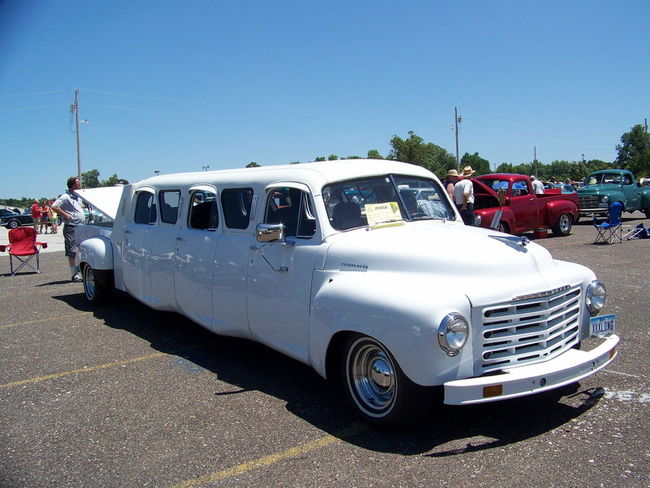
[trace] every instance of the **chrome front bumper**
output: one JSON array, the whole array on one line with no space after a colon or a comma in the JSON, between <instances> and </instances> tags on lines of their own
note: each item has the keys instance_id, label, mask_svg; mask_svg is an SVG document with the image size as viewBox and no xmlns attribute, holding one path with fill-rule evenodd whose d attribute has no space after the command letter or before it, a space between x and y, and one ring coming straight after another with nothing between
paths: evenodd
<instances>
[{"instance_id":1,"label":"chrome front bumper","mask_svg":"<svg viewBox=\"0 0 650 488\"><path fill-rule=\"evenodd\" d=\"M463 405L496 401L520 397L538 393L571 384L594 374L608 365L617 355L616 347L621 339L615 334L606 338L604 342L596 348L590 351L582 351L575 349L570 349L563 354L549 361L523 366L504 369L501 374L452 381L444 383L444 403L452 405Z\"/></svg>"}]
</instances>

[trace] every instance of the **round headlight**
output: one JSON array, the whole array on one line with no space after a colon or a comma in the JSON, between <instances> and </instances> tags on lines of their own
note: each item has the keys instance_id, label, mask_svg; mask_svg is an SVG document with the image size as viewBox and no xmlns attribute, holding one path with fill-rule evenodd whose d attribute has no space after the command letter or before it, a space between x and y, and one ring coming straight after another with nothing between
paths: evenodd
<instances>
[{"instance_id":1,"label":"round headlight","mask_svg":"<svg viewBox=\"0 0 650 488\"><path fill-rule=\"evenodd\" d=\"M438 341L441 348L446 352L448 356L456 356L465 345L469 335L469 325L466 319L459 313L454 312L447 315L442 321L438 330Z\"/></svg>"},{"instance_id":2,"label":"round headlight","mask_svg":"<svg viewBox=\"0 0 650 488\"><path fill-rule=\"evenodd\" d=\"M482 219L480 215L475 215L475 221L474 225L477 227L479 227L481 225Z\"/></svg>"},{"instance_id":3,"label":"round headlight","mask_svg":"<svg viewBox=\"0 0 650 488\"><path fill-rule=\"evenodd\" d=\"M605 195L601 197L601 201L603 202L607 202L609 199L608 195Z\"/></svg>"},{"instance_id":4,"label":"round headlight","mask_svg":"<svg viewBox=\"0 0 650 488\"><path fill-rule=\"evenodd\" d=\"M587 289L586 294L586 305L591 315L597 315L605 304L607 293L604 284L598 280L596 280L591 282Z\"/></svg>"}]
</instances>

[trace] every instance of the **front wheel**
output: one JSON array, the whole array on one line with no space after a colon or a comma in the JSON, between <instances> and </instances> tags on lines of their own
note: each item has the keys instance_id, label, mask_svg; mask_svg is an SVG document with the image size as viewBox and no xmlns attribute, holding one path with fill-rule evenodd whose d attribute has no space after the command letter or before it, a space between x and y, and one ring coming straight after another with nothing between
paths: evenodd
<instances>
[{"instance_id":1,"label":"front wheel","mask_svg":"<svg viewBox=\"0 0 650 488\"><path fill-rule=\"evenodd\" d=\"M403 372L390 352L378 341L368 336L354 335L347 341L344 351L342 365L343 385L349 401L359 414L368 422L382 428L396 428L413 422L419 418L430 405L431 393L428 389L419 386L410 381Z\"/></svg>"},{"instance_id":2,"label":"front wheel","mask_svg":"<svg viewBox=\"0 0 650 488\"><path fill-rule=\"evenodd\" d=\"M89 264L84 265L82 274L84 290L86 298L91 304L96 305L105 304L110 300L112 293L112 280L111 271L98 270L94 270Z\"/></svg>"},{"instance_id":3,"label":"front wheel","mask_svg":"<svg viewBox=\"0 0 650 488\"><path fill-rule=\"evenodd\" d=\"M566 236L570 234L572 226L572 218L570 214L561 214L556 223L553 227L553 234L561 236Z\"/></svg>"},{"instance_id":4,"label":"front wheel","mask_svg":"<svg viewBox=\"0 0 650 488\"><path fill-rule=\"evenodd\" d=\"M19 222L17 220L12 220L7 224L10 229L14 229L20 226Z\"/></svg>"}]
</instances>

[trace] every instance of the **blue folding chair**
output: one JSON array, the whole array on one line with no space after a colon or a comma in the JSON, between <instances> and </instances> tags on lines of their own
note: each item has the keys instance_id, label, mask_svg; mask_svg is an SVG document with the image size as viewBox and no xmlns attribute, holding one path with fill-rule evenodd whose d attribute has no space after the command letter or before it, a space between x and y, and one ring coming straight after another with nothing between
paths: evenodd
<instances>
[{"instance_id":1,"label":"blue folding chair","mask_svg":"<svg viewBox=\"0 0 650 488\"><path fill-rule=\"evenodd\" d=\"M623 237L623 229L621 219L621 217L623 206L621 202L615 202L610 205L607 221L594 218L593 225L597 233L594 243L603 242L601 243L611 244L615 241L622 243Z\"/></svg>"},{"instance_id":2,"label":"blue folding chair","mask_svg":"<svg viewBox=\"0 0 650 488\"><path fill-rule=\"evenodd\" d=\"M635 239L650 239L650 228L645 228L643 224L641 223L635 227L631 228L623 237L628 240Z\"/></svg>"}]
</instances>

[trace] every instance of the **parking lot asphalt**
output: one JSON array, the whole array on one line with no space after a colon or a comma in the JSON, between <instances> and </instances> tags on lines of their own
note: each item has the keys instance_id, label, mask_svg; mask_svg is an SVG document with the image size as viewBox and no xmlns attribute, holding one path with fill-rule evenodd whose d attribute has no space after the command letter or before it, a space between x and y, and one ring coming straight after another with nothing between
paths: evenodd
<instances>
[{"instance_id":1,"label":"parking lot asphalt","mask_svg":"<svg viewBox=\"0 0 650 488\"><path fill-rule=\"evenodd\" d=\"M648 305L650 240L633 240L611 245L593 245L594 230L590 224L579 224L568 237L536 240L557 258L590 266L607 285L608 299L604 313L617 313L617 330L622 340L617 358L607 370L559 392L516 400L469 407L438 407L414 430L386 433L361 424L344 403L342 395L308 367L252 342L215 336L177 314L156 312L121 293L111 305L95 309L85 302L81 285L69 282L67 262L61 251L41 254L41 274L25 273L10 277L7 253L0 253L0 487L195 487L199 486L294 487L473 487L477 486L620 487L650 487L650 472L648 356L650 337ZM650 224L639 213L625 216L625 225ZM526 280L513 269L513 279Z\"/></svg>"}]
</instances>

